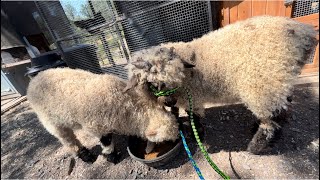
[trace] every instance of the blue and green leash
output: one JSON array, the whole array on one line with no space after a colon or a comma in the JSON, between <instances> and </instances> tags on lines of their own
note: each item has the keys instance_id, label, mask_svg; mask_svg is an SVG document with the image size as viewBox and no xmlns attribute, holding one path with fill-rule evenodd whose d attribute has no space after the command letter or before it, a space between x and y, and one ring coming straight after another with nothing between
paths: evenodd
<instances>
[{"instance_id":1,"label":"blue and green leash","mask_svg":"<svg viewBox=\"0 0 320 180\"><path fill-rule=\"evenodd\" d=\"M193 105L192 96L189 91L189 90L185 88L187 94L189 105L189 117L194 135L198 145L205 158L213 169L224 179L230 179L230 177L224 174L218 167L211 159L208 154L208 153L202 143L199 136L194 122L193 113ZM185 138L182 131L180 129L179 132L182 139L185 150L194 168L198 175L201 180L205 180L197 164L193 158L188 146ZM153 92L155 96L159 97L162 96L166 96L174 94L179 88L176 88L165 91L157 91L155 87L151 85L150 87Z\"/></svg>"}]
</instances>

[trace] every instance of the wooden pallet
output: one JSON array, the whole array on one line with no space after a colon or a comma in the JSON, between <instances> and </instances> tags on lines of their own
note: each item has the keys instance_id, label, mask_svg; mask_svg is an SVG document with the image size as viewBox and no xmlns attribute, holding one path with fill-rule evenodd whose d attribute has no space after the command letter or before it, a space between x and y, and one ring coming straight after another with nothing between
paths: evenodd
<instances>
[{"instance_id":1,"label":"wooden pallet","mask_svg":"<svg viewBox=\"0 0 320 180\"><path fill-rule=\"evenodd\" d=\"M12 108L18 105L22 102L26 100L27 99L26 96L22 96L18 94L13 94L16 95L15 97L6 99L3 100L1 96L1 114L2 114Z\"/></svg>"}]
</instances>

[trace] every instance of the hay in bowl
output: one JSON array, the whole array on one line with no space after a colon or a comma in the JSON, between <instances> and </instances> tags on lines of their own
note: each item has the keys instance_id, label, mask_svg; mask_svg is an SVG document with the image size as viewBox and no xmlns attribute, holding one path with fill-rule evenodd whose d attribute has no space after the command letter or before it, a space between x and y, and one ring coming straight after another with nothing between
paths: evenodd
<instances>
[{"instance_id":1,"label":"hay in bowl","mask_svg":"<svg viewBox=\"0 0 320 180\"><path fill-rule=\"evenodd\" d=\"M147 141L145 141L139 138L135 137L131 137L130 136L128 145L127 150L129 154L132 158L145 164L152 167L158 167L166 165L168 163L174 159L181 149L182 145L182 143L181 139L179 139L174 142L170 141L166 141L161 143L156 144L156 145L148 155L145 151L147 145Z\"/></svg>"}]
</instances>

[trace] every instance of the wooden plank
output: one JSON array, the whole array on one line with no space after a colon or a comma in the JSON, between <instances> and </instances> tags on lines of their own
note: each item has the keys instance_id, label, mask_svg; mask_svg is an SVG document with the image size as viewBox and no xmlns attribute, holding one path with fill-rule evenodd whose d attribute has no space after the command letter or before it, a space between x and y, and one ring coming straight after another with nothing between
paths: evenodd
<instances>
[{"instance_id":1,"label":"wooden plank","mask_svg":"<svg viewBox=\"0 0 320 180\"><path fill-rule=\"evenodd\" d=\"M290 17L291 19L292 13L292 5L289 5L285 7L285 15L286 17Z\"/></svg>"},{"instance_id":2,"label":"wooden plank","mask_svg":"<svg viewBox=\"0 0 320 180\"><path fill-rule=\"evenodd\" d=\"M10 101L12 102L6 104L3 106L1 106L1 114L2 114L12 108L19 104L27 99L26 96L21 96L23 97L18 98L13 101Z\"/></svg>"},{"instance_id":3,"label":"wooden plank","mask_svg":"<svg viewBox=\"0 0 320 180\"><path fill-rule=\"evenodd\" d=\"M303 68L301 74L303 75L311 73L319 72L319 67L314 67L312 68Z\"/></svg>"},{"instance_id":4,"label":"wooden plank","mask_svg":"<svg viewBox=\"0 0 320 180\"><path fill-rule=\"evenodd\" d=\"M298 21L303 22L308 21L314 19L319 19L319 13L315 13L315 14L308 15L294 18L292 18Z\"/></svg>"},{"instance_id":5,"label":"wooden plank","mask_svg":"<svg viewBox=\"0 0 320 180\"><path fill-rule=\"evenodd\" d=\"M308 84L312 84L319 85L319 73L311 73L307 75L299 75L298 78L295 79L293 83L294 83L295 86L299 85Z\"/></svg>"},{"instance_id":6,"label":"wooden plank","mask_svg":"<svg viewBox=\"0 0 320 180\"><path fill-rule=\"evenodd\" d=\"M3 91L5 92L1 92L1 96L12 95L10 94L15 94L17 92L9 91Z\"/></svg>"},{"instance_id":7,"label":"wooden plank","mask_svg":"<svg viewBox=\"0 0 320 180\"><path fill-rule=\"evenodd\" d=\"M284 6L283 1L267 0L266 7L266 13L267 15L276 16L280 16L281 14L281 7L283 7ZM283 14L284 16L284 12L283 10Z\"/></svg>"},{"instance_id":8,"label":"wooden plank","mask_svg":"<svg viewBox=\"0 0 320 180\"><path fill-rule=\"evenodd\" d=\"M279 1L279 16L285 16L286 14L286 6L284 5L284 1L282 0L283 1Z\"/></svg>"},{"instance_id":9,"label":"wooden plank","mask_svg":"<svg viewBox=\"0 0 320 180\"><path fill-rule=\"evenodd\" d=\"M1 102L3 100L12 99L18 97L22 96L21 95L16 93L15 94L5 95L6 96L1 96Z\"/></svg>"},{"instance_id":10,"label":"wooden plank","mask_svg":"<svg viewBox=\"0 0 320 180\"><path fill-rule=\"evenodd\" d=\"M313 62L314 65L319 67L319 42L318 45L317 45L314 57Z\"/></svg>"},{"instance_id":11,"label":"wooden plank","mask_svg":"<svg viewBox=\"0 0 320 180\"><path fill-rule=\"evenodd\" d=\"M319 72L315 72L315 73L306 74L302 74L298 75L298 78L308 77L313 76L318 76L319 78Z\"/></svg>"},{"instance_id":12,"label":"wooden plank","mask_svg":"<svg viewBox=\"0 0 320 180\"><path fill-rule=\"evenodd\" d=\"M9 68L24 64L31 63L31 60L29 59L21 61L20 61L13 63L5 64L0 67L4 68Z\"/></svg>"},{"instance_id":13,"label":"wooden plank","mask_svg":"<svg viewBox=\"0 0 320 180\"><path fill-rule=\"evenodd\" d=\"M241 2L238 6L238 20L244 20L250 17L252 17L251 7L252 5L252 1L250 0L245 0Z\"/></svg>"},{"instance_id":14,"label":"wooden plank","mask_svg":"<svg viewBox=\"0 0 320 180\"><path fill-rule=\"evenodd\" d=\"M274 7L275 5L274 1L268 0L267 0L266 7L266 14L269 15L275 15L276 13L276 11Z\"/></svg>"},{"instance_id":15,"label":"wooden plank","mask_svg":"<svg viewBox=\"0 0 320 180\"><path fill-rule=\"evenodd\" d=\"M231 0L229 3L229 8L230 14L229 12L230 20L230 24L236 22L238 19L238 5L235 3L239 3L234 1L232 2Z\"/></svg>"},{"instance_id":16,"label":"wooden plank","mask_svg":"<svg viewBox=\"0 0 320 180\"><path fill-rule=\"evenodd\" d=\"M10 102L11 101L15 100L13 99L8 99L4 100L1 100L1 106L2 106Z\"/></svg>"},{"instance_id":17,"label":"wooden plank","mask_svg":"<svg viewBox=\"0 0 320 180\"><path fill-rule=\"evenodd\" d=\"M317 14L313 14L305 16L294 18L293 19L303 23L309 24L313 26L314 26L315 30L319 30L319 13L315 13Z\"/></svg>"},{"instance_id":18,"label":"wooden plank","mask_svg":"<svg viewBox=\"0 0 320 180\"><path fill-rule=\"evenodd\" d=\"M253 0L252 3L252 16L256 16L265 15L266 13L266 6L267 0L258 0L260 1Z\"/></svg>"},{"instance_id":19,"label":"wooden plank","mask_svg":"<svg viewBox=\"0 0 320 180\"><path fill-rule=\"evenodd\" d=\"M229 3L231 2L227 1L223 1L222 16L222 21L221 23L222 27L227 25L230 24L230 14Z\"/></svg>"},{"instance_id":20,"label":"wooden plank","mask_svg":"<svg viewBox=\"0 0 320 180\"><path fill-rule=\"evenodd\" d=\"M311 25L313 26L315 30L319 30L319 19L309 19L311 20L303 21L298 21L300 22Z\"/></svg>"}]
</instances>

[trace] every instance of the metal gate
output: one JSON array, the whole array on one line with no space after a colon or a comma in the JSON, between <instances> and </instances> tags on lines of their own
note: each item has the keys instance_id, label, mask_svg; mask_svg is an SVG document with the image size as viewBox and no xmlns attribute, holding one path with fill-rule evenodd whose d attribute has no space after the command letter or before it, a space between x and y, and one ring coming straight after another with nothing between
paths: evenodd
<instances>
[{"instance_id":1,"label":"metal gate","mask_svg":"<svg viewBox=\"0 0 320 180\"><path fill-rule=\"evenodd\" d=\"M130 58L130 54L141 49L171 41L189 41L194 38L199 37L213 29L212 24L210 5L209 1L109 1L86 1L84 5L83 12L84 16L79 17L73 13L69 12L72 6L65 4L64 1L37 1L35 2L45 25L48 27L49 31L68 66L72 68L78 68L88 70L95 73L108 73L113 74L125 79L127 78L127 72L125 67Z\"/></svg>"}]
</instances>

